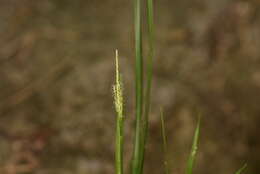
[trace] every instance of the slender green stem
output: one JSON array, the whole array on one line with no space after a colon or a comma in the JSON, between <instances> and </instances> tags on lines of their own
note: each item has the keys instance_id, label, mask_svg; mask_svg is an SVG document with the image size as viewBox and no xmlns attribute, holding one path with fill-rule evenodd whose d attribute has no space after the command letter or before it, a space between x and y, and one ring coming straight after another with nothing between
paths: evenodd
<instances>
[{"instance_id":1,"label":"slender green stem","mask_svg":"<svg viewBox=\"0 0 260 174\"><path fill-rule=\"evenodd\" d=\"M135 71L136 75L136 118L135 133L134 148L132 166L132 172L133 174L137 174L140 172L141 162L141 155L143 150L141 147L141 137L142 129L141 121L142 123L143 102L143 68L142 47L142 37L141 16L141 0L135 0L135 55L136 63L135 67L136 67Z\"/></svg>"},{"instance_id":2,"label":"slender green stem","mask_svg":"<svg viewBox=\"0 0 260 174\"><path fill-rule=\"evenodd\" d=\"M248 164L244 164L243 167L238 170L235 174L240 174L246 169L247 165Z\"/></svg>"},{"instance_id":3,"label":"slender green stem","mask_svg":"<svg viewBox=\"0 0 260 174\"><path fill-rule=\"evenodd\" d=\"M148 28L148 43L149 49L147 65L147 73L146 71L147 78L145 98L145 109L144 107L145 123L149 123L148 122L148 118L150 109L150 100L151 92L153 67L154 49L154 33L153 14L153 0L147 0L147 4ZM147 125L149 124L145 124Z\"/></svg>"},{"instance_id":4,"label":"slender green stem","mask_svg":"<svg viewBox=\"0 0 260 174\"><path fill-rule=\"evenodd\" d=\"M192 174L193 172L193 167L197 151L198 147L198 143L200 131L200 115L199 118L195 132L193 140L193 144L192 146L190 155L188 161L188 165L186 170L186 174Z\"/></svg>"},{"instance_id":5,"label":"slender green stem","mask_svg":"<svg viewBox=\"0 0 260 174\"><path fill-rule=\"evenodd\" d=\"M165 174L169 174L168 159L168 154L167 156L168 151L167 146L167 138L165 128L165 124L163 111L161 108L160 111L161 125L161 129L163 141L163 145L164 159L164 166Z\"/></svg>"},{"instance_id":6,"label":"slender green stem","mask_svg":"<svg viewBox=\"0 0 260 174\"><path fill-rule=\"evenodd\" d=\"M116 155L116 174L123 174L123 124L124 120L123 122L123 117L117 117L116 128L116 152L115 157Z\"/></svg>"}]
</instances>

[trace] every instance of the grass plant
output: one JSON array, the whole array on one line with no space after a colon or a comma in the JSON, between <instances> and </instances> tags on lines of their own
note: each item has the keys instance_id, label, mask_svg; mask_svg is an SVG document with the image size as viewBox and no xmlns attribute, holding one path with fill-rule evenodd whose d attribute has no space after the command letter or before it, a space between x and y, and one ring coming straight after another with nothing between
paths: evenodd
<instances>
[{"instance_id":1,"label":"grass plant","mask_svg":"<svg viewBox=\"0 0 260 174\"><path fill-rule=\"evenodd\" d=\"M153 9L153 0L146 0L147 14L146 23L147 21L148 47L148 54L147 59L143 60L142 41L142 26L143 22L142 17L142 0L134 0L134 13L135 35L135 103L135 128L133 153L130 168L131 166L131 174L143 174L143 170L145 158L145 150L148 134L150 105L151 103L151 92L153 72L154 46L154 32ZM118 51L116 51L116 77L115 84L113 87L114 99L116 114L116 135L115 160L116 174L123 174L123 140L124 118L122 81L119 69L119 62ZM188 160L185 174L193 174L194 164L197 152L200 132L200 116L194 133L193 142ZM163 142L164 162L165 174L170 174L169 170L167 146L167 138L165 130L165 123L162 108L160 116L161 120L161 127ZM245 165L234 174L241 174L246 167ZM146 70L144 75L144 63L146 66Z\"/></svg>"},{"instance_id":2,"label":"grass plant","mask_svg":"<svg viewBox=\"0 0 260 174\"><path fill-rule=\"evenodd\" d=\"M116 174L123 174L123 140L124 118L123 101L123 97L122 82L120 73L119 68L119 59L118 52L116 49L116 64L115 62L116 68L116 81L114 87L113 85L114 100L115 108L117 116L116 119L116 141L115 154L116 170Z\"/></svg>"}]
</instances>

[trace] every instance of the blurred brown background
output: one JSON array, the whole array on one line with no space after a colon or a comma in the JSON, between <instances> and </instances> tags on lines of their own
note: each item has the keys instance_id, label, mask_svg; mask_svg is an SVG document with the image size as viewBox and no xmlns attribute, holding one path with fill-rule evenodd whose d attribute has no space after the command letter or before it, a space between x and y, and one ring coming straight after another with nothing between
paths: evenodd
<instances>
[{"instance_id":1,"label":"blurred brown background","mask_svg":"<svg viewBox=\"0 0 260 174\"><path fill-rule=\"evenodd\" d=\"M33 173L38 174L110 174L114 172L114 148L115 118L111 90L114 79L114 50L119 49L121 65L124 81L126 104L126 138L125 151L127 163L131 157L134 110L134 61L133 28L133 1L122 0L0 0L0 142L0 173L7 174ZM246 162L248 163L247 173L256 174L260 171L259 107L260 99L260 0L237 1L225 0L160 0L155 2L156 44L156 53L153 90L152 95L153 101L145 173L163 173L163 160L159 119L159 107L164 106L169 145L170 169L172 173L179 174L184 173L185 164L189 153L198 111L203 112L202 131L199 151L195 172L203 174L213 173L224 174L233 173Z\"/></svg>"}]
</instances>

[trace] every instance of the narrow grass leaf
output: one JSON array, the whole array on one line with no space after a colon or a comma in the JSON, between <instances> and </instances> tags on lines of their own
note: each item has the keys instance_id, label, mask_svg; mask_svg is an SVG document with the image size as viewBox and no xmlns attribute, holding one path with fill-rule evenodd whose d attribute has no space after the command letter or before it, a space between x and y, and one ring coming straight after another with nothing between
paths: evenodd
<instances>
[{"instance_id":1,"label":"narrow grass leaf","mask_svg":"<svg viewBox=\"0 0 260 174\"><path fill-rule=\"evenodd\" d=\"M165 174L169 174L168 159L168 154L167 156L168 151L167 146L167 138L166 134L165 123L164 116L162 108L160 110L161 126L161 130L163 141L163 145L164 161L164 172Z\"/></svg>"},{"instance_id":2,"label":"narrow grass leaf","mask_svg":"<svg viewBox=\"0 0 260 174\"><path fill-rule=\"evenodd\" d=\"M135 8L134 15L135 15L134 19L135 27L135 63L136 88L136 118L135 133L134 146L132 164L132 173L134 174L138 174L141 172L141 168L142 154L144 151L142 147L142 122L143 102L143 67L142 46L142 42L141 11L141 0L135 0Z\"/></svg>"},{"instance_id":3,"label":"narrow grass leaf","mask_svg":"<svg viewBox=\"0 0 260 174\"><path fill-rule=\"evenodd\" d=\"M154 31L153 12L153 0L147 0L147 14L148 34L148 57L147 62L146 77L147 77L145 93L144 104L144 117L142 123L143 123L142 140L141 148L144 149L144 152L142 153L141 166L141 170L143 170L144 161L145 151L145 149L147 138L149 122L149 118L151 98L151 91L152 83L153 69L154 49Z\"/></svg>"},{"instance_id":4,"label":"narrow grass leaf","mask_svg":"<svg viewBox=\"0 0 260 174\"><path fill-rule=\"evenodd\" d=\"M244 164L243 167L238 170L235 174L240 174L246 169L247 165L248 164Z\"/></svg>"},{"instance_id":5,"label":"narrow grass leaf","mask_svg":"<svg viewBox=\"0 0 260 174\"><path fill-rule=\"evenodd\" d=\"M196 155L198 147L198 143L200 131L200 115L199 118L195 132L193 140L193 142L190 155L188 161L187 169L186 170L186 174L192 174L193 172L193 168Z\"/></svg>"}]
</instances>

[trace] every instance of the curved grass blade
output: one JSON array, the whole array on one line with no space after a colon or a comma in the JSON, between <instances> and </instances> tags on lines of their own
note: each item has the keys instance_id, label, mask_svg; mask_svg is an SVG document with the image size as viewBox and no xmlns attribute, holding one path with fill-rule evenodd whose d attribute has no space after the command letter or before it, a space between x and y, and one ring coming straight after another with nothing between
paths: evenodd
<instances>
[{"instance_id":1,"label":"curved grass blade","mask_svg":"<svg viewBox=\"0 0 260 174\"><path fill-rule=\"evenodd\" d=\"M160 110L161 126L161 130L163 141L163 145L164 161L164 172L165 174L169 174L168 159L167 152L168 154L167 144L167 140L165 125L164 116L162 108Z\"/></svg>"},{"instance_id":2,"label":"curved grass blade","mask_svg":"<svg viewBox=\"0 0 260 174\"><path fill-rule=\"evenodd\" d=\"M123 174L123 131L124 125L123 104L123 100L122 83L120 75L119 68L118 52L116 49L116 81L114 87L113 85L114 100L115 108L117 116L116 121L116 143L115 158L116 174Z\"/></svg>"},{"instance_id":3,"label":"curved grass blade","mask_svg":"<svg viewBox=\"0 0 260 174\"><path fill-rule=\"evenodd\" d=\"M240 174L246 169L247 165L248 164L244 164L243 167L238 170L235 174Z\"/></svg>"},{"instance_id":4,"label":"curved grass blade","mask_svg":"<svg viewBox=\"0 0 260 174\"><path fill-rule=\"evenodd\" d=\"M147 14L148 34L148 57L147 62L146 77L147 77L145 94L144 103L144 117L142 123L143 123L142 140L141 148L144 149L144 152L142 153L141 162L141 170L143 170L144 161L145 151L145 149L147 138L149 122L149 118L151 98L152 75L153 71L153 67L154 49L154 31L153 12L153 0L147 0Z\"/></svg>"},{"instance_id":5,"label":"curved grass blade","mask_svg":"<svg viewBox=\"0 0 260 174\"><path fill-rule=\"evenodd\" d=\"M143 102L143 67L142 46L142 37L141 16L141 0L135 0L135 19L134 17L135 23L135 62L136 90L136 118L135 133L134 146L132 162L132 173L135 174L139 174L141 171L141 162L143 150L142 145L142 122Z\"/></svg>"},{"instance_id":6,"label":"curved grass blade","mask_svg":"<svg viewBox=\"0 0 260 174\"><path fill-rule=\"evenodd\" d=\"M198 143L200 131L200 115L199 118L196 128L193 140L193 143L190 155L188 161L187 169L186 170L186 174L192 174L193 172L193 168L196 155L198 147Z\"/></svg>"}]
</instances>

